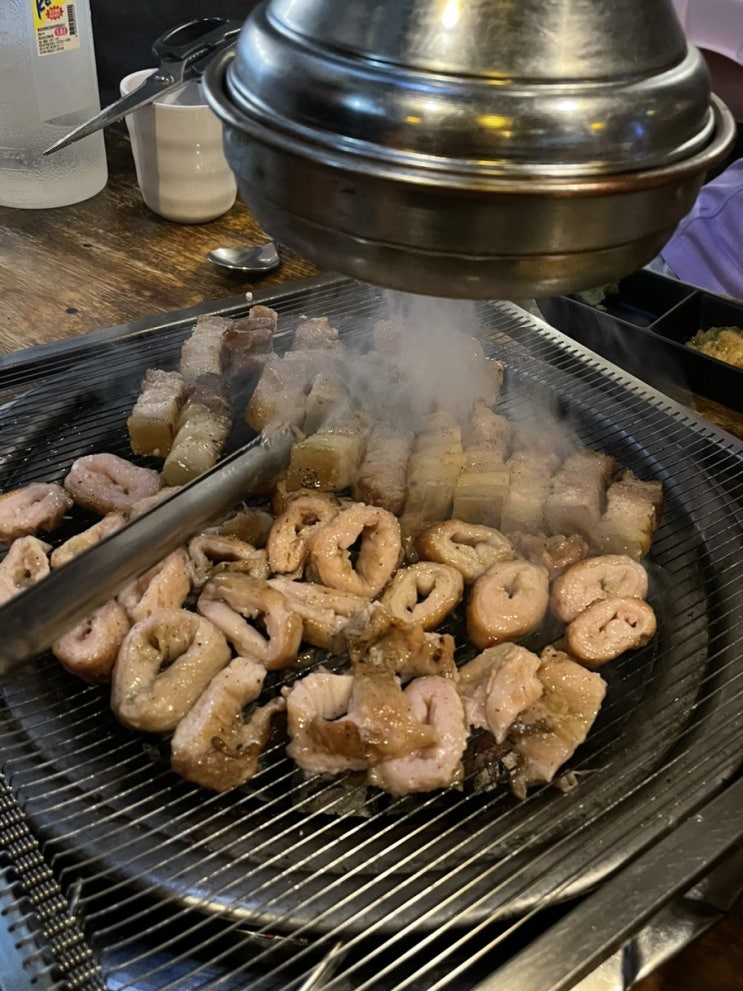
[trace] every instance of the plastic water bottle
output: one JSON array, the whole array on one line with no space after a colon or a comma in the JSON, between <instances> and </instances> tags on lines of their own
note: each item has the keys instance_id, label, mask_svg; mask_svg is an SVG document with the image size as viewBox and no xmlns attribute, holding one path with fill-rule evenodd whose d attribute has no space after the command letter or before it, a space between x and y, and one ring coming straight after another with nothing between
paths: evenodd
<instances>
[{"instance_id":1,"label":"plastic water bottle","mask_svg":"<svg viewBox=\"0 0 743 991\"><path fill-rule=\"evenodd\" d=\"M105 186L108 176L103 134L99 132L45 157L43 151L74 127L90 118L100 109L89 4L88 0L0 0L0 205L24 208L44 208L62 206L82 201L96 194Z\"/></svg>"}]
</instances>

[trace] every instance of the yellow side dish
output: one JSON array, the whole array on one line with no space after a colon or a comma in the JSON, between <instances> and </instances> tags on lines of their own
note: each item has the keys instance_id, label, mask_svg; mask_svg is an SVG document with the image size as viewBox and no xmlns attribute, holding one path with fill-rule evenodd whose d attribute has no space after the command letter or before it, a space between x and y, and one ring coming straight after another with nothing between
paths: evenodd
<instances>
[{"instance_id":1,"label":"yellow side dish","mask_svg":"<svg viewBox=\"0 0 743 991\"><path fill-rule=\"evenodd\" d=\"M743 370L743 329L735 326L715 327L702 331L698 331L688 342L689 346L707 355L728 363Z\"/></svg>"}]
</instances>

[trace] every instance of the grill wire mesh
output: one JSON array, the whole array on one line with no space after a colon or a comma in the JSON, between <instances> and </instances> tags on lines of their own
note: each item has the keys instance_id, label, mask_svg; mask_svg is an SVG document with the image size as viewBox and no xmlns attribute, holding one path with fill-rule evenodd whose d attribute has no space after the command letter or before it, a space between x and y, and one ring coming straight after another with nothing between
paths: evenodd
<instances>
[{"instance_id":1,"label":"grill wire mesh","mask_svg":"<svg viewBox=\"0 0 743 991\"><path fill-rule=\"evenodd\" d=\"M659 634L646 649L609 664L607 700L592 733L570 762L579 786L565 795L544 786L519 803L504 787L484 793L434 794L381 801L371 796L348 814L348 794L333 781L305 782L278 752L244 789L224 795L209 794L173 776L159 741L131 733L115 722L104 690L82 685L46 656L0 688L3 785L16 804L69 911L53 898L43 937L56 925L87 942L93 967L60 958L44 971L53 987L152 990L319 987L339 989L470 988L518 951L583 895L713 796L737 769L743 714L743 553L743 462L741 445L587 353L510 303L477 304L490 355L507 363L503 408L514 420L541 415L534 396L586 445L611 454L640 476L663 480L666 509L650 558L651 600L659 616ZM145 367L173 367L196 312L245 313L248 303L233 301L43 349L35 355L11 357L0 377L0 490L39 480L61 480L75 456L104 449L130 457L124 424ZM350 342L363 335L379 314L380 292L345 280L317 280L308 287L255 295L284 317L327 314ZM30 920L44 905L37 878L16 861L3 863Z\"/></svg>"}]
</instances>

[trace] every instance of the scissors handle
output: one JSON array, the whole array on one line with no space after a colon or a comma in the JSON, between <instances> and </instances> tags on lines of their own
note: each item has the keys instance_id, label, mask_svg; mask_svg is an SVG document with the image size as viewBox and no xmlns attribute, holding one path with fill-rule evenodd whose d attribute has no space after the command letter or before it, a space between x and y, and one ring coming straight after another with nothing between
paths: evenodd
<instances>
[{"instance_id":1,"label":"scissors handle","mask_svg":"<svg viewBox=\"0 0 743 991\"><path fill-rule=\"evenodd\" d=\"M178 66L178 78L187 78L195 73L188 73L189 68L206 56L214 53L228 44L238 35L242 26L241 22L220 17L207 17L190 21L168 30L156 39L152 46L153 53L160 63L159 74L164 75L172 66Z\"/></svg>"}]
</instances>

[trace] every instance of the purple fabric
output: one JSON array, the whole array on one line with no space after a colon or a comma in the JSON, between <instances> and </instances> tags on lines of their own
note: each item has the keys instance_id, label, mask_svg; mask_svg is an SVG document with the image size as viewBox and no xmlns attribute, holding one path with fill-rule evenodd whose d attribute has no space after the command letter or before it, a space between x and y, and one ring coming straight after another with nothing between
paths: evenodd
<instances>
[{"instance_id":1,"label":"purple fabric","mask_svg":"<svg viewBox=\"0 0 743 991\"><path fill-rule=\"evenodd\" d=\"M691 211L679 224L668 242L659 254L681 281L738 299L743 299L743 159L738 159L721 174L703 186Z\"/></svg>"}]
</instances>

